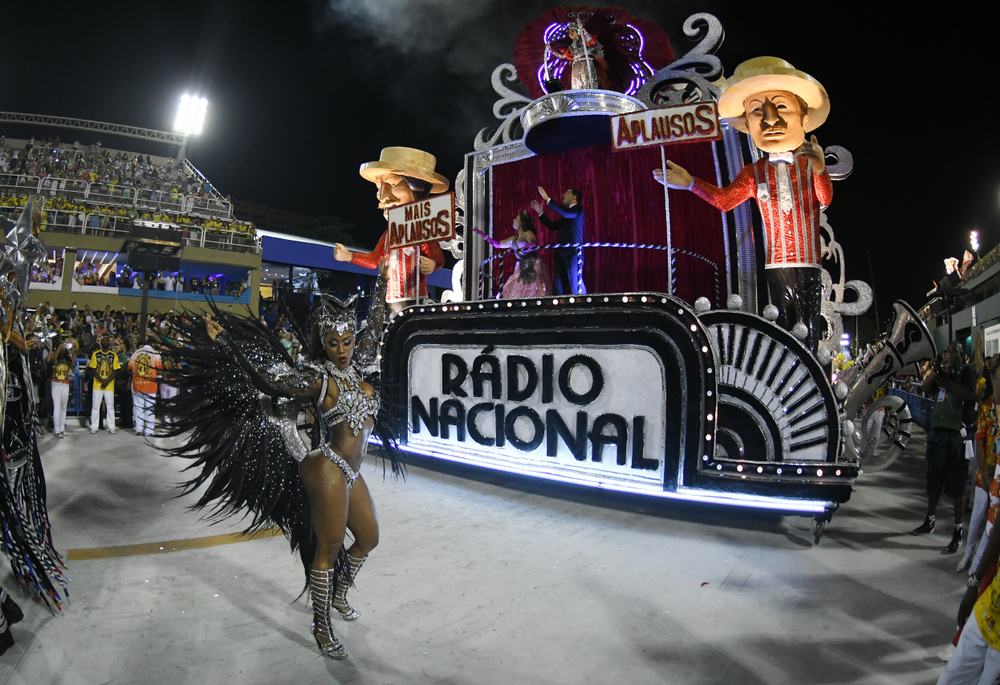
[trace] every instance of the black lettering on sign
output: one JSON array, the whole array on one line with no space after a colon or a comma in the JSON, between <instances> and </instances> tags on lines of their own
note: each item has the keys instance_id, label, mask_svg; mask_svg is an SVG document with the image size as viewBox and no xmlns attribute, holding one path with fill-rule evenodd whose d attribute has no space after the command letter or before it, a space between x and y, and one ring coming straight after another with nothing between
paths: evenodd
<instances>
[{"instance_id":1,"label":"black lettering on sign","mask_svg":"<svg viewBox=\"0 0 1000 685\"><path fill-rule=\"evenodd\" d=\"M455 426L456 434L456 438L458 442L464 442L465 438L465 408L459 400L455 399L451 399L441 403L439 415L440 437L443 439L449 439L449 426Z\"/></svg>"},{"instance_id":2,"label":"black lettering on sign","mask_svg":"<svg viewBox=\"0 0 1000 685\"><path fill-rule=\"evenodd\" d=\"M533 361L525 356L517 355L509 355L507 359L507 400L513 402L521 402L529 398L534 394L538 380L538 373ZM518 388L520 367L526 371L527 379L524 388Z\"/></svg>"},{"instance_id":3,"label":"black lettering on sign","mask_svg":"<svg viewBox=\"0 0 1000 685\"><path fill-rule=\"evenodd\" d=\"M460 356L450 353L446 353L441 356L442 380L442 386L441 395L448 395L452 394L459 397L467 397L466 391L461 387L468 375L468 367L466 363Z\"/></svg>"},{"instance_id":4,"label":"black lettering on sign","mask_svg":"<svg viewBox=\"0 0 1000 685\"><path fill-rule=\"evenodd\" d=\"M502 447L506 445L505 434L505 406L502 404L497 404L495 408L495 443L497 447Z\"/></svg>"},{"instance_id":5,"label":"black lettering on sign","mask_svg":"<svg viewBox=\"0 0 1000 685\"><path fill-rule=\"evenodd\" d=\"M518 450L528 452L535 450L541 443L545 435L545 427L540 417L531 407L519 406L507 414L504 427L507 440ZM527 417L532 425L532 437L526 441L522 439L515 433L515 423L517 419L523 417Z\"/></svg>"},{"instance_id":6,"label":"black lettering on sign","mask_svg":"<svg viewBox=\"0 0 1000 685\"><path fill-rule=\"evenodd\" d=\"M648 459L644 457L644 416L635 416L633 419L633 425L632 438L633 444L631 466L632 469L639 469L657 471L659 464L659 459Z\"/></svg>"},{"instance_id":7,"label":"black lettering on sign","mask_svg":"<svg viewBox=\"0 0 1000 685\"><path fill-rule=\"evenodd\" d=\"M618 465L626 465L626 459L628 436L628 424L624 418L616 414L609 413L598 416L593 425L590 434L590 439L592 446L592 461L601 463L603 450L606 445L616 445L616 460ZM614 433L610 435L605 435L604 430L609 427L614 429Z\"/></svg>"},{"instance_id":8,"label":"black lettering on sign","mask_svg":"<svg viewBox=\"0 0 1000 685\"><path fill-rule=\"evenodd\" d=\"M482 412L492 411L494 407L494 403L479 403L470 408L467 415L467 427L468 433L474 442L480 445L490 447L494 445L495 439L492 437L482 435L477 425L477 418Z\"/></svg>"},{"instance_id":9,"label":"black lettering on sign","mask_svg":"<svg viewBox=\"0 0 1000 685\"><path fill-rule=\"evenodd\" d=\"M419 396L414 395L411 400L411 420L414 434L420 433L420 427L421 419L426 426L431 436L437 437L438 433L438 398L433 398L429 399L430 409L429 413Z\"/></svg>"},{"instance_id":10,"label":"black lettering on sign","mask_svg":"<svg viewBox=\"0 0 1000 685\"><path fill-rule=\"evenodd\" d=\"M553 380L554 370L554 360L552 354L544 354L542 360L542 403L551 403L554 398Z\"/></svg>"},{"instance_id":11,"label":"black lettering on sign","mask_svg":"<svg viewBox=\"0 0 1000 685\"><path fill-rule=\"evenodd\" d=\"M560 369L558 382L561 393L568 401L579 406L585 406L591 403L599 397L604 387L604 378L602 370L597 361L588 356L577 354L567 359ZM581 394L577 394L570 385L570 372L577 366L584 366L591 372L591 386L589 390Z\"/></svg>"},{"instance_id":12,"label":"black lettering on sign","mask_svg":"<svg viewBox=\"0 0 1000 685\"><path fill-rule=\"evenodd\" d=\"M577 412L576 431L575 436L570 430L557 410L549 409L546 413L546 428L547 456L556 457L558 453L558 438L561 437L577 461L586 461L588 416L586 412Z\"/></svg>"},{"instance_id":13,"label":"black lettering on sign","mask_svg":"<svg viewBox=\"0 0 1000 685\"><path fill-rule=\"evenodd\" d=\"M496 400L501 398L502 388L502 374L499 359L493 355L478 355L474 362L472 371L473 387L473 395L476 397L483 397L483 381L489 381L491 388L491 398ZM486 367L490 367L488 371L483 370Z\"/></svg>"}]
</instances>

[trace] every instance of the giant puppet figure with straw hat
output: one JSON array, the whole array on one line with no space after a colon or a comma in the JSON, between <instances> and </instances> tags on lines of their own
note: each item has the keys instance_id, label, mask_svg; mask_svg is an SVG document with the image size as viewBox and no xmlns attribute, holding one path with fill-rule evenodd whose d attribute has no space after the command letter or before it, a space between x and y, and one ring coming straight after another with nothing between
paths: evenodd
<instances>
[{"instance_id":1,"label":"giant puppet figure with straw hat","mask_svg":"<svg viewBox=\"0 0 1000 685\"><path fill-rule=\"evenodd\" d=\"M434 171L436 158L427 152L405 147L388 147L381 150L380 160L360 165L360 176L376 184L379 207L387 217L390 208L419 200L448 190L448 179ZM351 252L341 244L336 244L334 252L335 259L375 270L384 259L388 260L386 300L392 310L397 312L415 301L418 295L427 296L426 276L444 265L444 254L437 243L425 243L420 245L387 250L388 230L382 236L374 251L370 253ZM419 265L415 261L419 256Z\"/></svg>"},{"instance_id":2,"label":"giant puppet figure with straw hat","mask_svg":"<svg viewBox=\"0 0 1000 685\"><path fill-rule=\"evenodd\" d=\"M826 91L817 80L780 58L758 57L740 64L733 75L723 83L718 103L720 114L731 126L750 135L755 145L767 156L743 168L731 185L721 188L692 176L680 166L667 160L666 183L670 188L690 190L722 211L728 211L750 198L756 199L762 217L765 253L765 269L769 298L779 311L778 324L790 330L799 322L807 328L806 344L813 351L817 349L822 296L820 224L820 207L829 205L832 199L832 181L826 169L824 152L813 135L808 142L805 134L821 126L828 116L830 104ZM658 168L653 175L662 183L662 173Z\"/></svg>"}]
</instances>

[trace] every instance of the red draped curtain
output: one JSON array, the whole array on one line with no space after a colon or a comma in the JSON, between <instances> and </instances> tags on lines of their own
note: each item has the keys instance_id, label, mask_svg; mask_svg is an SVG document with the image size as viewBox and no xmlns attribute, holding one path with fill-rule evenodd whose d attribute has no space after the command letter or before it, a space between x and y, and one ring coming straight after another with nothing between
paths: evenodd
<instances>
[{"instance_id":1,"label":"red draped curtain","mask_svg":"<svg viewBox=\"0 0 1000 685\"><path fill-rule=\"evenodd\" d=\"M566 188L579 188L586 217L583 241L667 246L667 230L664 187L655 181L651 171L662 166L660 147L615 152L609 143L555 154L537 156L493 167L492 190L494 237L502 239L513 235L512 221L525 208L535 218L529 201L540 198L537 188L542 187L558 202ZM700 296L707 296L716 307L726 300L726 253L721 213L690 192L669 190L672 247L675 251L675 295L690 303ZM645 291L668 292L669 258L665 250L612 247L585 248L584 281L590 293L615 293ZM715 184L716 174L711 142L666 146L666 158L679 164L694 175ZM483 293L488 297L497 294L515 266L514 255L509 254L485 266L484 277L493 276L492 292ZM539 245L555 244L556 232L550 232L536 219ZM541 252L552 274L552 250ZM701 259L677 251L697 254L715 264L715 268ZM553 211L547 209L548 217L559 218Z\"/></svg>"}]
</instances>

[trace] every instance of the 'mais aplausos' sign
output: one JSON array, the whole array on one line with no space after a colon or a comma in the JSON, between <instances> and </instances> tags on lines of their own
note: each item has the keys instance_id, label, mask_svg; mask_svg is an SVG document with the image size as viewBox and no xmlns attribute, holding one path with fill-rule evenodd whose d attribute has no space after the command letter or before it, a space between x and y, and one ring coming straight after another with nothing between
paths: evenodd
<instances>
[{"instance_id":1,"label":"'mais aplausos' sign","mask_svg":"<svg viewBox=\"0 0 1000 685\"><path fill-rule=\"evenodd\" d=\"M454 191L415 202L391 208L388 213L389 226L387 248L392 249L430 242L453 240L455 234L455 208Z\"/></svg>"},{"instance_id":2,"label":"'mais aplausos' sign","mask_svg":"<svg viewBox=\"0 0 1000 685\"><path fill-rule=\"evenodd\" d=\"M659 357L645 346L556 346L483 348L430 344L417 346L409 357L408 445L502 462L523 472L542 471L591 480L609 480L662 486L664 475L664 427L666 411L664 371Z\"/></svg>"},{"instance_id":3,"label":"'mais aplausos' sign","mask_svg":"<svg viewBox=\"0 0 1000 685\"><path fill-rule=\"evenodd\" d=\"M613 147L616 151L656 145L672 144L716 140L721 139L721 130L716 103L710 101L635 112L611 117Z\"/></svg>"}]
</instances>

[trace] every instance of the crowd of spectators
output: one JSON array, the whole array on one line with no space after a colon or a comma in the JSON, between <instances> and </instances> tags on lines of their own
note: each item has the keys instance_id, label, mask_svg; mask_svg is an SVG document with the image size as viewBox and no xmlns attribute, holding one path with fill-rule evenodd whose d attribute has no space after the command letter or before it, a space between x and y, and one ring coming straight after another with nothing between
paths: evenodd
<instances>
[{"instance_id":1,"label":"crowd of spectators","mask_svg":"<svg viewBox=\"0 0 1000 685\"><path fill-rule=\"evenodd\" d=\"M132 406L128 362L133 353L141 347L139 317L124 310L114 312L109 305L102 311L85 306L81 311L75 304L68 310L55 310L46 302L25 313L25 340L28 346L39 417L46 419L51 418L52 408L50 381L55 368L53 361L56 350L64 346L74 361L73 370L79 377L81 406L75 407L78 414L87 413L92 379L86 372L87 362L99 347L101 339L108 335L109 346L118 358L120 368L114 392L114 402L118 408L119 426L132 427ZM181 318L171 310L165 313L154 311L147 317L146 342L160 348L165 342L184 343L179 331ZM170 368L169 356L165 355L163 361L164 368Z\"/></svg>"},{"instance_id":2,"label":"crowd of spectators","mask_svg":"<svg viewBox=\"0 0 1000 685\"><path fill-rule=\"evenodd\" d=\"M115 371L114 397L116 425L131 429L133 418L129 360L144 344L141 339L139 315L129 313L124 309L114 312L109 304L102 310L92 310L89 305L80 310L75 303L67 310L56 310L46 301L25 312L25 334L36 398L38 415L46 426L53 413L51 382L58 368L61 347L73 361L69 373L69 384L78 388L80 404L74 406L76 415L94 414L90 405L93 379L88 370L88 361L101 347L101 340L107 338L107 348L115 353L119 367ZM145 344L151 345L161 355L163 368L169 370L172 366L168 344L184 345L185 341L182 331L183 323L193 323L188 318L171 310L164 313L154 310L147 316ZM299 344L283 317L277 317L269 324L262 315L262 322L275 330L292 359L301 365L304 361ZM60 435L64 428L54 423L50 429ZM162 390L172 390L161 378ZM63 364L62 373L65 380L66 368ZM164 282L169 274L163 273ZM65 415L65 403L61 409ZM170 394L161 392L162 397Z\"/></svg>"},{"instance_id":3,"label":"crowd of spectators","mask_svg":"<svg viewBox=\"0 0 1000 685\"><path fill-rule=\"evenodd\" d=\"M195 174L189 166L169 160L164 164L155 164L151 156L103 149L100 143L81 148L78 141L70 145L57 137L38 141L29 138L23 148L11 147L0 135L0 187L0 216L7 217L24 204L29 194L35 192L41 179L40 195L44 200L42 229L74 232L78 227L99 235L113 227L113 218L128 218L171 223L179 226L203 229L208 236L225 236L240 244L252 245L256 233L252 223L217 216L202 216L206 207L217 200L217 193L211 183Z\"/></svg>"},{"instance_id":4,"label":"crowd of spectators","mask_svg":"<svg viewBox=\"0 0 1000 685\"><path fill-rule=\"evenodd\" d=\"M56 282L62 277L63 263L62 257L60 257L51 262L46 261L40 265L36 264L32 265L31 281L35 283L51 283Z\"/></svg>"},{"instance_id":5,"label":"crowd of spectators","mask_svg":"<svg viewBox=\"0 0 1000 685\"><path fill-rule=\"evenodd\" d=\"M248 289L248 275L241 278L207 274L200 275L196 272L170 271L161 271L152 276L150 286L152 290L190 293L216 296L220 295L239 297ZM73 273L74 280L81 286L91 286L142 289L144 274L125 265L113 269L111 264L78 262ZM61 257L32 267L31 281L37 283L52 283L62 276L63 265Z\"/></svg>"},{"instance_id":6,"label":"crowd of spectators","mask_svg":"<svg viewBox=\"0 0 1000 685\"><path fill-rule=\"evenodd\" d=\"M65 194L82 196L87 184L99 184L111 192L120 188L122 197L131 198L134 192L144 188L151 191L151 199L162 202L163 198L184 196L209 198L215 193L211 184L199 178L185 165L168 160L165 165L154 164L151 155L105 150L100 142L82 148L78 140L70 144L57 137L37 140L32 136L22 148L8 146L5 138L0 135L0 172L22 176L24 186L29 183L29 176L42 179L42 194Z\"/></svg>"},{"instance_id":7,"label":"crowd of spectators","mask_svg":"<svg viewBox=\"0 0 1000 685\"><path fill-rule=\"evenodd\" d=\"M280 311L276 301L262 302L259 317L260 323L275 334L297 367L301 368L305 361L305 348L308 343L299 340L294 331L294 327L290 324L285 314Z\"/></svg>"},{"instance_id":8,"label":"crowd of spectators","mask_svg":"<svg viewBox=\"0 0 1000 685\"><path fill-rule=\"evenodd\" d=\"M75 232L77 227L86 227L88 233L99 235L113 227L110 219L137 219L147 221L171 223L182 228L202 228L210 235L221 235L234 234L238 238L253 240L256 235L255 226L250 222L234 220L208 219L198 216L149 208L145 209L120 205L111 205L57 197L44 199L41 230ZM0 216L11 218L19 214L28 196L4 190L0 192Z\"/></svg>"}]
</instances>

